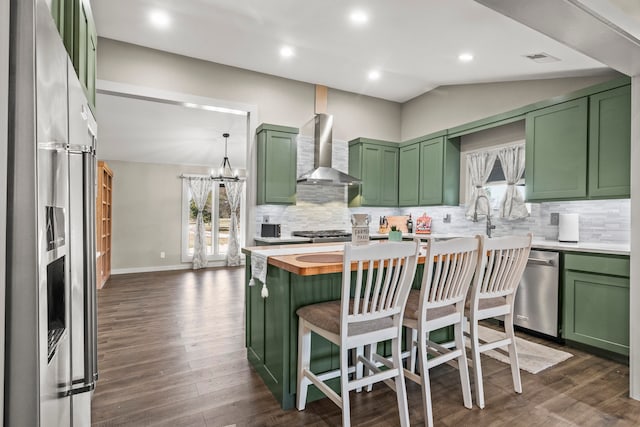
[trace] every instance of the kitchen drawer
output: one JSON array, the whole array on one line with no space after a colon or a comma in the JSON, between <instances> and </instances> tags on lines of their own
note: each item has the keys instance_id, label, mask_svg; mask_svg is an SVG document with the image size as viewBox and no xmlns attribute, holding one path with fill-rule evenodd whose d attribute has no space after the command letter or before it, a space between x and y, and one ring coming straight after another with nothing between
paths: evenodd
<instances>
[{"instance_id":1,"label":"kitchen drawer","mask_svg":"<svg viewBox=\"0 0 640 427\"><path fill-rule=\"evenodd\" d=\"M566 253L564 256L564 269L595 273L599 274L625 277L629 277L630 263L629 257L612 255Z\"/></svg>"}]
</instances>

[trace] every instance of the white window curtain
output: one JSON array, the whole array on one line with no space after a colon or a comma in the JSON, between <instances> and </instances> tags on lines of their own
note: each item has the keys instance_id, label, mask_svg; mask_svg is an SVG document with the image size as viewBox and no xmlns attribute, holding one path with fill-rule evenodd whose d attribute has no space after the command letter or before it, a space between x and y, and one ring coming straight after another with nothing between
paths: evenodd
<instances>
[{"instance_id":1,"label":"white window curtain","mask_svg":"<svg viewBox=\"0 0 640 427\"><path fill-rule=\"evenodd\" d=\"M196 221L196 227L194 239L193 270L207 267L206 239L203 216L203 212L211 189L211 180L207 177L189 177L188 182L192 197L198 211Z\"/></svg>"},{"instance_id":2,"label":"white window curtain","mask_svg":"<svg viewBox=\"0 0 640 427\"><path fill-rule=\"evenodd\" d=\"M244 186L244 182L224 182L227 197L231 212L230 215L229 238L228 247L226 257L226 266L237 266L241 264L240 249L238 226L239 221L238 214L238 209L240 205Z\"/></svg>"},{"instance_id":3,"label":"white window curtain","mask_svg":"<svg viewBox=\"0 0 640 427\"><path fill-rule=\"evenodd\" d=\"M525 146L521 144L518 145L506 147L499 150L498 154L505 178L507 182L507 188L503 198L500 204L500 217L509 220L515 220L528 217L529 213L525 205L524 199L515 186L522 177L525 170Z\"/></svg>"},{"instance_id":4,"label":"white window curtain","mask_svg":"<svg viewBox=\"0 0 640 427\"><path fill-rule=\"evenodd\" d=\"M484 188L494 165L497 155L496 151L485 151L481 152L467 154L467 162L471 185L471 195L467 203L465 215L469 219L474 219L474 212L478 215L488 215L490 210L490 204L488 200L486 192Z\"/></svg>"}]
</instances>

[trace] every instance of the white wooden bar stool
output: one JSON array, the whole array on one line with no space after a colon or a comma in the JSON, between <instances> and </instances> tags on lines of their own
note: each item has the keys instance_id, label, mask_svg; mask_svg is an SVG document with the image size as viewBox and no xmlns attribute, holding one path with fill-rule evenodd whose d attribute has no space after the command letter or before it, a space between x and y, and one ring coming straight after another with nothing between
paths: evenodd
<instances>
[{"instance_id":1,"label":"white wooden bar stool","mask_svg":"<svg viewBox=\"0 0 640 427\"><path fill-rule=\"evenodd\" d=\"M298 363L297 408L301 410L305 409L308 385L313 384L342 409L343 426L350 426L349 391L383 380L396 390L401 426L409 426L407 399L401 359L401 333L403 312L415 273L419 248L419 239L411 242L394 242L374 243L360 246L345 244L343 263L341 300L315 304L299 308ZM366 364L369 375L355 379L355 367L349 367L349 350L359 348L388 339L392 340L392 363L390 369L382 371L376 365L359 354L355 364ZM311 345L311 331L340 346L340 370L317 375L310 371ZM323 382L334 377L341 377L341 396ZM351 283L353 262L356 267L355 282ZM350 380L350 372L354 378Z\"/></svg>"},{"instance_id":2,"label":"white wooden bar stool","mask_svg":"<svg viewBox=\"0 0 640 427\"><path fill-rule=\"evenodd\" d=\"M515 295L525 269L531 248L532 234L524 236L512 236L489 239L483 236L481 244L480 257L474 282L471 289L469 301L465 311L470 323L469 325L477 405L481 408L485 407L480 353L496 348L507 347L509 355L514 389L518 394L522 392L521 380L513 324L513 311ZM505 338L491 342L481 342L478 335L478 321L495 317L502 317L504 321Z\"/></svg>"},{"instance_id":3,"label":"white wooden bar stool","mask_svg":"<svg viewBox=\"0 0 640 427\"><path fill-rule=\"evenodd\" d=\"M476 268L480 241L479 237L454 239L443 242L430 241L427 250L421 290L411 290L405 310L403 323L408 329L407 334L410 357L404 376L422 385L422 391L425 425L433 426L433 419L429 373L429 369L457 358L464 404L468 408L472 407L471 393L467 361L464 342L463 328L465 299ZM454 326L455 341L448 347L429 341L429 332L448 326ZM416 375L416 348L421 375Z\"/></svg>"}]
</instances>

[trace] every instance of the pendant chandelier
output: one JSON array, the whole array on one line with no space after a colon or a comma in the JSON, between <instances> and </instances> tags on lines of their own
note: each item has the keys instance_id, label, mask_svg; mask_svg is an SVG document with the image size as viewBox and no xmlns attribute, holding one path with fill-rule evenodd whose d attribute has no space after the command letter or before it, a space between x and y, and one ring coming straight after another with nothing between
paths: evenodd
<instances>
[{"instance_id":1,"label":"pendant chandelier","mask_svg":"<svg viewBox=\"0 0 640 427\"><path fill-rule=\"evenodd\" d=\"M225 139L225 148L224 157L221 166L217 170L212 168L211 173L211 179L219 181L231 181L236 182L244 179L245 175L244 169L232 169L228 156L228 137L231 135L228 133L224 133L222 135Z\"/></svg>"}]
</instances>

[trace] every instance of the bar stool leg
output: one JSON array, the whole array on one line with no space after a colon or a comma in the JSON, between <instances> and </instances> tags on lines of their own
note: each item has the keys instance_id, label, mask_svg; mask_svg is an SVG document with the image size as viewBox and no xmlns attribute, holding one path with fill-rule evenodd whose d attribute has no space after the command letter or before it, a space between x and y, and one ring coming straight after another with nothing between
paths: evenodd
<instances>
[{"instance_id":1,"label":"bar stool leg","mask_svg":"<svg viewBox=\"0 0 640 427\"><path fill-rule=\"evenodd\" d=\"M508 346L513 383L515 392L522 393L522 389L518 358L517 354L513 321L514 312L512 310L505 316L504 323L506 335L510 340L510 344Z\"/></svg>"},{"instance_id":2,"label":"bar stool leg","mask_svg":"<svg viewBox=\"0 0 640 427\"><path fill-rule=\"evenodd\" d=\"M454 326L455 341L457 350L461 352L460 356L458 358L458 369L460 374L461 386L463 395L464 407L471 409L472 407L472 401L468 367L464 340L463 327L463 320L455 325Z\"/></svg>"},{"instance_id":3,"label":"bar stool leg","mask_svg":"<svg viewBox=\"0 0 640 427\"><path fill-rule=\"evenodd\" d=\"M348 356L349 352L341 349L340 369L341 385L341 392L342 414L342 423L344 427L350 427L350 409L349 390L348 386L349 380L349 373Z\"/></svg>"},{"instance_id":4,"label":"bar stool leg","mask_svg":"<svg viewBox=\"0 0 640 427\"><path fill-rule=\"evenodd\" d=\"M310 369L311 336L311 330L306 327L306 323L303 319L299 319L298 347L298 370L297 377L298 381L297 388L297 410L304 410L306 405L307 392L310 381L303 374L304 370Z\"/></svg>"},{"instance_id":5,"label":"bar stool leg","mask_svg":"<svg viewBox=\"0 0 640 427\"><path fill-rule=\"evenodd\" d=\"M472 317L470 320L470 332L474 377L476 396L476 403L480 408L484 408L485 404L484 399L482 372L480 356L478 330L478 322Z\"/></svg>"}]
</instances>

